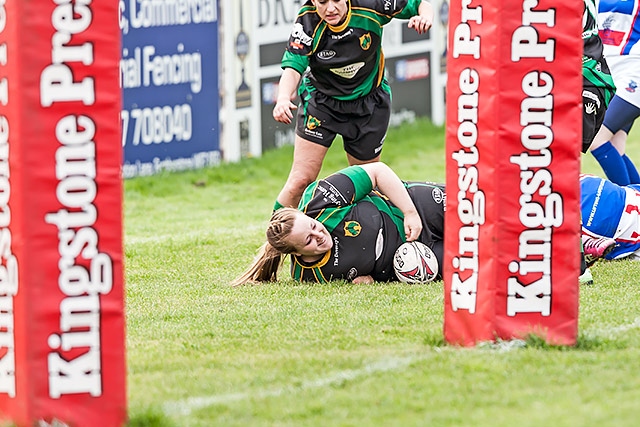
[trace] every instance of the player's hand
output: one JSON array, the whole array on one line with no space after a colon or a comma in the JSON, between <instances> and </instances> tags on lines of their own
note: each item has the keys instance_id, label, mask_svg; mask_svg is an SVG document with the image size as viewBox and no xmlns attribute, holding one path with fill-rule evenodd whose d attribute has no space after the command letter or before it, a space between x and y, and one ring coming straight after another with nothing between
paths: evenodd
<instances>
[{"instance_id":1,"label":"player's hand","mask_svg":"<svg viewBox=\"0 0 640 427\"><path fill-rule=\"evenodd\" d=\"M417 15L410 18L408 24L408 28L414 28L418 34L424 34L429 30L432 25L432 21L428 18Z\"/></svg>"},{"instance_id":2,"label":"player's hand","mask_svg":"<svg viewBox=\"0 0 640 427\"><path fill-rule=\"evenodd\" d=\"M290 124L292 122L293 116L292 110L298 109L294 103L287 99L284 100L279 100L274 107L273 112L273 116L276 121L286 124Z\"/></svg>"},{"instance_id":3,"label":"player's hand","mask_svg":"<svg viewBox=\"0 0 640 427\"><path fill-rule=\"evenodd\" d=\"M404 226L406 238L407 241L413 241L417 239L420 235L423 228L421 219L417 212L415 211L408 213L404 213Z\"/></svg>"},{"instance_id":4,"label":"player's hand","mask_svg":"<svg viewBox=\"0 0 640 427\"><path fill-rule=\"evenodd\" d=\"M370 284L374 283L372 276L368 275L364 275L366 276L359 276L355 277L352 281L352 283L357 284Z\"/></svg>"}]
</instances>

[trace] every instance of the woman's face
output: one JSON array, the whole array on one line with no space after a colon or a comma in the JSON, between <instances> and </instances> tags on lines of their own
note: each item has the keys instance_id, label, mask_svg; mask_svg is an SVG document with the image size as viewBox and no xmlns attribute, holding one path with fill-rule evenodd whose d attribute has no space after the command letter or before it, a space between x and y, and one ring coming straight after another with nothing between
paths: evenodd
<instances>
[{"instance_id":1,"label":"woman's face","mask_svg":"<svg viewBox=\"0 0 640 427\"><path fill-rule=\"evenodd\" d=\"M313 2L317 10L318 15L328 24L332 26L338 26L343 22L347 14L347 0L314 0Z\"/></svg>"},{"instance_id":2,"label":"woman's face","mask_svg":"<svg viewBox=\"0 0 640 427\"><path fill-rule=\"evenodd\" d=\"M296 216L289 236L290 242L296 249L296 253L305 256L310 256L321 255L332 249L333 242L330 234L322 223L299 212Z\"/></svg>"}]
</instances>

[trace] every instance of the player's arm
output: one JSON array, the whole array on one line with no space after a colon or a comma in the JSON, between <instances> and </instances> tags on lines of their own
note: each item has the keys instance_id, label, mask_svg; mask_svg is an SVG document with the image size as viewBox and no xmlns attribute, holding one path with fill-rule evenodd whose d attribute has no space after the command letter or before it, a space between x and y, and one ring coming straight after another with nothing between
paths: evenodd
<instances>
[{"instance_id":1,"label":"player's arm","mask_svg":"<svg viewBox=\"0 0 640 427\"><path fill-rule=\"evenodd\" d=\"M392 169L384 163L380 162L359 165L370 177L373 187L377 187L381 193L385 195L397 208L401 210L404 216L404 225L407 241L412 241L418 238L422 230L422 222L415 206L408 193L404 184Z\"/></svg>"},{"instance_id":2,"label":"player's arm","mask_svg":"<svg viewBox=\"0 0 640 427\"><path fill-rule=\"evenodd\" d=\"M297 107L292 101L295 97L298 86L302 75L296 70L292 68L284 68L279 83L277 100L273 110L273 116L276 121L286 124L291 124L293 117L292 109L294 111Z\"/></svg>"}]
</instances>

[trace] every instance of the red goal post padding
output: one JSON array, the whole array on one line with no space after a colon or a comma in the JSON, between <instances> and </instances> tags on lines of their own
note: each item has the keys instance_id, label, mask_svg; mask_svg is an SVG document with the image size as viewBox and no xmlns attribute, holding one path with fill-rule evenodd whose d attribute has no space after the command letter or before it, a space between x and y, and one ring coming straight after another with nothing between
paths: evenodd
<instances>
[{"instance_id":1,"label":"red goal post padding","mask_svg":"<svg viewBox=\"0 0 640 427\"><path fill-rule=\"evenodd\" d=\"M118 2L87 0L0 0L0 421L10 421L18 425L122 426L126 423L126 397L124 297L120 121L121 95L119 84L120 31L118 24Z\"/></svg>"},{"instance_id":2,"label":"red goal post padding","mask_svg":"<svg viewBox=\"0 0 640 427\"><path fill-rule=\"evenodd\" d=\"M449 20L446 146L447 194L444 279L445 283L445 307L444 330L446 342L463 345L499 339L523 338L530 334L541 336L552 344L571 345L576 343L578 315L579 235L579 176L582 123L581 105L582 7L572 2L524 0L455 0L451 2Z\"/></svg>"}]
</instances>

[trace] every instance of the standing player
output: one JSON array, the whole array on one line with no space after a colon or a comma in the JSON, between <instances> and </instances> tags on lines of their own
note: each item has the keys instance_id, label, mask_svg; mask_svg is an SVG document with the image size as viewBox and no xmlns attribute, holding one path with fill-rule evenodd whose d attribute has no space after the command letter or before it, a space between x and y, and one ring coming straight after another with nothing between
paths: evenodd
<instances>
[{"instance_id":1,"label":"standing player","mask_svg":"<svg viewBox=\"0 0 640 427\"><path fill-rule=\"evenodd\" d=\"M625 153L627 135L635 120L640 114L640 34L640 0L600 0L598 18L601 38L604 44L604 53L614 79L617 90L606 113L603 125L594 139L591 152L610 180L620 185L627 185L631 183L640 183L640 176L634 164Z\"/></svg>"},{"instance_id":2,"label":"standing player","mask_svg":"<svg viewBox=\"0 0 640 427\"><path fill-rule=\"evenodd\" d=\"M285 206L295 207L307 185L317 178L327 151L338 133L342 136L349 165L362 164L379 160L390 117L391 107L391 91L384 74L385 60L381 45L383 26L394 18L409 19L408 27L413 28L420 34L425 33L433 23L433 10L431 4L424 0L307 0L299 11L282 60L283 73L280 79L277 100L273 113L274 120L289 125L293 119L292 110L298 108L293 160L288 179L277 197L275 209ZM291 102L297 92L301 100L299 108Z\"/></svg>"},{"instance_id":3,"label":"standing player","mask_svg":"<svg viewBox=\"0 0 640 427\"><path fill-rule=\"evenodd\" d=\"M583 129L582 152L586 153L593 141L595 136L603 121L607 107L615 92L614 82L603 54L603 44L598 34L597 8L594 0L584 0L583 27L582 37L583 41L583 56L582 60L583 88L582 94L583 100Z\"/></svg>"},{"instance_id":4,"label":"standing player","mask_svg":"<svg viewBox=\"0 0 640 427\"><path fill-rule=\"evenodd\" d=\"M583 220L582 226L585 249L585 255L589 264L593 263L597 258L614 259L629 257L640 260L640 184L635 184L624 186L620 186L604 178L585 174L580 177L581 197L581 212Z\"/></svg>"}]
</instances>

